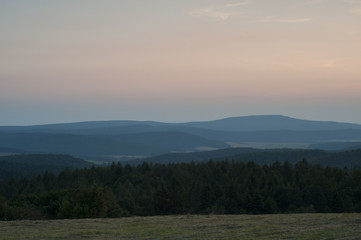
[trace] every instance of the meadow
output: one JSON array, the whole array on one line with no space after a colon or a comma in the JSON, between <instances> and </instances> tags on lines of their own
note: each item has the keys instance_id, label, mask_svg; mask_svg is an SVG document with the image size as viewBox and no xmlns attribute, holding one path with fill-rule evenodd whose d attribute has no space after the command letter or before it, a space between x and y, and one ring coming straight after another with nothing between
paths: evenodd
<instances>
[{"instance_id":1,"label":"meadow","mask_svg":"<svg viewBox=\"0 0 361 240\"><path fill-rule=\"evenodd\" d=\"M63 239L85 239L89 240L102 239L299 239L303 240L320 239L361 239L361 213L353 214L285 214L263 215L185 215L163 216L141 217L131 217L111 219L84 219L62 220L36 220L4 221L0 222L0 240L38 239L48 240Z\"/></svg>"}]
</instances>

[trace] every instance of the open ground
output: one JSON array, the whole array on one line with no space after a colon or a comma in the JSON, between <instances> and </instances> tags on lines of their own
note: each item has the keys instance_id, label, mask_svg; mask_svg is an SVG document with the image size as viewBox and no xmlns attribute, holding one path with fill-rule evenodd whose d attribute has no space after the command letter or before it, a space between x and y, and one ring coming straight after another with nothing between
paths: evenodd
<instances>
[{"instance_id":1,"label":"open ground","mask_svg":"<svg viewBox=\"0 0 361 240\"><path fill-rule=\"evenodd\" d=\"M0 222L0 240L39 239L85 239L89 240L98 239L300 239L304 240L317 239L361 239L361 214L283 214L281 215L190 215L168 216L135 217L112 219L86 219L64 220L36 221L32 220Z\"/></svg>"}]
</instances>

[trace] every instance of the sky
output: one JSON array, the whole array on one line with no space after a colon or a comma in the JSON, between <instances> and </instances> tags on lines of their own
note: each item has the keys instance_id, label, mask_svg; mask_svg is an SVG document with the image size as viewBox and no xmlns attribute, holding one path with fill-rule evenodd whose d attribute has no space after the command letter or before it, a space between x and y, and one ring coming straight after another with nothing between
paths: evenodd
<instances>
[{"instance_id":1,"label":"sky","mask_svg":"<svg viewBox=\"0 0 361 240\"><path fill-rule=\"evenodd\" d=\"M278 114L304 119L317 120L344 121L361 124L361 0L184 0L180 1L160 0L62 0L55 1L41 0L0 0L0 125L26 125L97 120L153 120L167 122L210 120L234 116Z\"/></svg>"}]
</instances>

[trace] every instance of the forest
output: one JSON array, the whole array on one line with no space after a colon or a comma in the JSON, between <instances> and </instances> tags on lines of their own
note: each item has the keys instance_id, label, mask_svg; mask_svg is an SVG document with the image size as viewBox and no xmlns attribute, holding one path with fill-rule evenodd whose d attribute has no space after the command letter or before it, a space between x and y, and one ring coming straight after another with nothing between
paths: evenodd
<instances>
[{"instance_id":1,"label":"forest","mask_svg":"<svg viewBox=\"0 0 361 240\"><path fill-rule=\"evenodd\" d=\"M49 172L31 177L13 178L0 181L0 220L31 219L97 218L107 218L131 216L140 216L182 214L263 214L317 212L323 213L354 212L361 212L361 170L356 168L352 169L343 168L325 167L318 164L311 164L305 158L298 163L292 164L288 161L262 165L257 164L251 161L247 163L231 160L184 163L154 164L145 162L136 166L132 166L128 164L114 163L106 167L96 166L74 170L66 169L58 174Z\"/></svg>"}]
</instances>

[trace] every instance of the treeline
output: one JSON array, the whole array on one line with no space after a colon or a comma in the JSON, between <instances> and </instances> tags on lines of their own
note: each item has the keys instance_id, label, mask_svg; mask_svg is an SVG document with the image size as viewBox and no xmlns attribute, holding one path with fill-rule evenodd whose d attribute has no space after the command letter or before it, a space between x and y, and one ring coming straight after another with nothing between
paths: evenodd
<instances>
[{"instance_id":1,"label":"treeline","mask_svg":"<svg viewBox=\"0 0 361 240\"><path fill-rule=\"evenodd\" d=\"M53 172L57 174L67 168L73 169L82 168L90 168L93 164L84 160L68 155L58 154L21 154L17 155L0 156L0 181L11 178L29 177L40 174L44 174L46 171Z\"/></svg>"},{"instance_id":2,"label":"treeline","mask_svg":"<svg viewBox=\"0 0 361 240\"><path fill-rule=\"evenodd\" d=\"M277 162L270 165L258 165L253 162L246 163L231 161L211 161L199 163L160 164L152 164L144 163L137 166L114 164L107 167L93 167L89 169L65 170L58 175L48 173L30 178L4 180L0 182L0 220L25 219L85 218L116 217L137 215L194 214L240 214L244 213L253 214L293 213L302 212L361 212L361 169L355 169L350 170L313 165L304 160L293 165L288 162L281 163Z\"/></svg>"}]
</instances>

